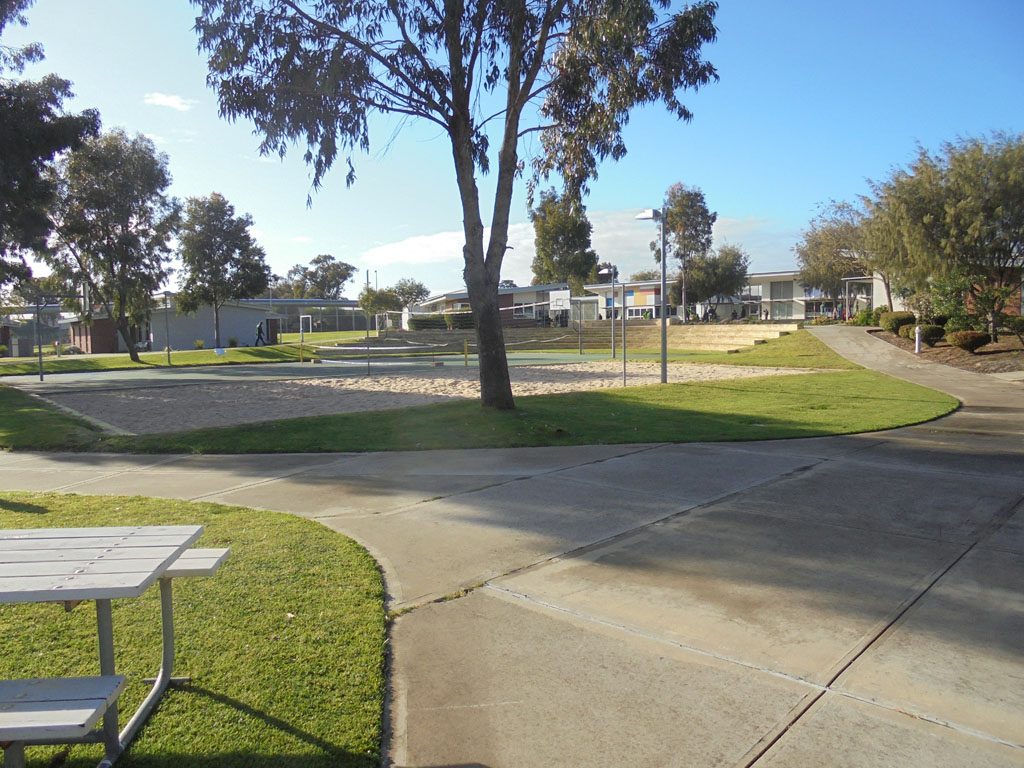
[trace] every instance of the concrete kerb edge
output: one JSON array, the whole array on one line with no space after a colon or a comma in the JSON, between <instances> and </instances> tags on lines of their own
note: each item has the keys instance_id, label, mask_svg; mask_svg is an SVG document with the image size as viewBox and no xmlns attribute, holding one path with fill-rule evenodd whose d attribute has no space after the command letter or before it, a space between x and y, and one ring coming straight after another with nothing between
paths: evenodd
<instances>
[{"instance_id":1,"label":"concrete kerb edge","mask_svg":"<svg viewBox=\"0 0 1024 768\"><path fill-rule=\"evenodd\" d=\"M84 421L98 428L106 434L124 436L133 436L137 433L134 433L78 411L60 403L54 401L42 395L22 390L24 394L42 401L51 406L66 414Z\"/></svg>"}]
</instances>

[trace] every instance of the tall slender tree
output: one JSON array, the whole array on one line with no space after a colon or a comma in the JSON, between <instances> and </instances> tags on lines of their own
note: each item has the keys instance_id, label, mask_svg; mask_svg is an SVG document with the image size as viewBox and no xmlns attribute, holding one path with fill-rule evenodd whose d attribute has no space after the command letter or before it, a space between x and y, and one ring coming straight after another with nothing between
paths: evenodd
<instances>
[{"instance_id":1,"label":"tall slender tree","mask_svg":"<svg viewBox=\"0 0 1024 768\"><path fill-rule=\"evenodd\" d=\"M139 360L131 327L143 320L149 309L151 295L164 282L180 211L177 201L166 194L171 182L166 155L158 154L151 140L141 135L130 137L119 129L89 140L57 164L53 177L57 197L52 209L54 238L42 255L44 260L63 281L88 287L91 302L99 303L114 323L133 361Z\"/></svg>"},{"instance_id":2,"label":"tall slender tree","mask_svg":"<svg viewBox=\"0 0 1024 768\"><path fill-rule=\"evenodd\" d=\"M634 106L661 101L682 120L692 116L678 97L683 89L701 86L717 78L714 68L701 57L701 47L715 39L715 2L707 0L674 9L658 0L515 0L508 3L456 0L439 4L428 0L368 0L358 3L328 0L192 0L201 9L196 25L201 48L209 52L210 84L217 89L224 116L251 118L262 137L262 151L283 154L294 140L304 143L317 188L340 153L370 149L369 116L376 112L428 120L449 138L463 220L465 276L477 334L482 405L502 409L514 408L496 292L506 248L514 182L524 168L519 145L525 134L539 132L543 155L535 161L537 175L560 174L570 196L579 197L604 158L620 159L626 152L621 133ZM477 175L492 170L492 140L497 144L495 193L487 242ZM347 182L356 178L349 155Z\"/></svg>"},{"instance_id":3,"label":"tall slender tree","mask_svg":"<svg viewBox=\"0 0 1024 768\"><path fill-rule=\"evenodd\" d=\"M862 275L866 270L862 255L862 233L857 212L850 204L833 202L820 211L812 221L794 249L799 265L801 283L818 289L837 302L844 294L844 279Z\"/></svg>"},{"instance_id":4,"label":"tall slender tree","mask_svg":"<svg viewBox=\"0 0 1024 768\"><path fill-rule=\"evenodd\" d=\"M689 300L687 296L688 269L695 259L706 257L711 251L713 226L717 218L717 213L709 210L703 193L698 187L689 187L677 182L667 190L663 206L666 250L679 261L678 280L681 304L685 319ZM650 247L658 264L663 256L659 242L651 241Z\"/></svg>"},{"instance_id":5,"label":"tall slender tree","mask_svg":"<svg viewBox=\"0 0 1024 768\"><path fill-rule=\"evenodd\" d=\"M585 281L595 279L598 257L591 247L591 237L592 227L582 206L566 196L560 196L554 189L543 192L538 207L529 210L535 233L535 255L532 265L533 279L536 284L567 282L575 295L583 294L582 287Z\"/></svg>"},{"instance_id":6,"label":"tall slender tree","mask_svg":"<svg viewBox=\"0 0 1024 768\"><path fill-rule=\"evenodd\" d=\"M263 250L252 237L249 231L253 221L249 215L236 216L234 207L218 192L205 197L189 198L185 208L185 218L180 235L180 252L182 267L178 305L184 312L193 312L207 303L213 308L215 345L221 348L220 327L220 310L227 301L259 296L268 287L270 275Z\"/></svg>"}]
</instances>

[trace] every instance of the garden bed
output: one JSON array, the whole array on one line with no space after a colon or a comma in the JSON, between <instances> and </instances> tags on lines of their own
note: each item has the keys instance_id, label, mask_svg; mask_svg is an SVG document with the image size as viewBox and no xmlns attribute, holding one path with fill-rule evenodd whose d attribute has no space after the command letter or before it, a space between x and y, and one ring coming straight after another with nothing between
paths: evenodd
<instances>
[{"instance_id":1,"label":"garden bed","mask_svg":"<svg viewBox=\"0 0 1024 768\"><path fill-rule=\"evenodd\" d=\"M965 370L984 373L999 373L1024 371L1024 347L1017 336L1011 333L1000 334L999 342L986 345L973 354L942 341L930 348L922 344L921 358L933 362L940 363ZM872 331L877 337L902 349L913 352L914 342L885 331Z\"/></svg>"}]
</instances>

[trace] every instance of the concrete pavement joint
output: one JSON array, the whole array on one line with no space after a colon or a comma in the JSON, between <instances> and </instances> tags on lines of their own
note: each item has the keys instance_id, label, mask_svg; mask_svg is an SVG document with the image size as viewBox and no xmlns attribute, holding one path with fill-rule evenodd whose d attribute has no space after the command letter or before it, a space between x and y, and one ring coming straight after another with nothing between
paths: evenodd
<instances>
[{"instance_id":1,"label":"concrete pavement joint","mask_svg":"<svg viewBox=\"0 0 1024 768\"><path fill-rule=\"evenodd\" d=\"M134 467L112 471L98 476L78 481L53 488L48 492L63 492L69 489L73 489L78 486L105 480L132 473L142 471L173 462L182 457L176 455L159 461L155 461L142 467Z\"/></svg>"}]
</instances>

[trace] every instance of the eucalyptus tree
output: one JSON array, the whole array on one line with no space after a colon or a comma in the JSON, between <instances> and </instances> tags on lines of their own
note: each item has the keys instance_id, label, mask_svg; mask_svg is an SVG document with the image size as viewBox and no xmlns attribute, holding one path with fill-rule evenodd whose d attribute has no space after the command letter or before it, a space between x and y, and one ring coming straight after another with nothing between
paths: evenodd
<instances>
[{"instance_id":1,"label":"eucalyptus tree","mask_svg":"<svg viewBox=\"0 0 1024 768\"><path fill-rule=\"evenodd\" d=\"M262 138L262 152L284 154L293 142L305 144L305 160L312 166L315 189L342 153L347 167L346 182L355 181L352 153L370 150L370 115L382 113L428 121L449 139L463 221L465 278L479 344L481 404L501 409L514 408L496 290L507 245L512 193L525 164L520 152L523 136L537 132L542 153L533 162L536 176L560 175L569 195L579 197L605 158L619 159L627 153L621 134L633 107L660 101L682 120L693 116L680 100L681 90L705 85L718 77L713 66L701 57L701 46L714 40L716 3L708 0L673 9L663 0L514 0L502 4L481 0L340 0L192 0L201 11L196 23L200 47L209 54L209 82L217 91L223 116L251 119ZM486 241L478 174L489 173L495 155L495 189Z\"/></svg>"},{"instance_id":2,"label":"eucalyptus tree","mask_svg":"<svg viewBox=\"0 0 1024 768\"><path fill-rule=\"evenodd\" d=\"M221 347L220 328L220 310L227 301L259 296L269 286L270 270L265 261L264 251L255 241L249 231L253 221L249 215L236 216L234 206L221 194L215 192L207 197L190 197L185 206L185 219L179 236L182 267L177 305L185 312L194 312L202 306L210 305L213 311L215 347Z\"/></svg>"},{"instance_id":3,"label":"eucalyptus tree","mask_svg":"<svg viewBox=\"0 0 1024 768\"><path fill-rule=\"evenodd\" d=\"M844 295L844 279L862 275L866 269L863 259L862 231L860 227L860 213L850 204L833 202L820 211L804 232L794 249L798 262L801 282L805 285L819 289L835 302Z\"/></svg>"},{"instance_id":4,"label":"eucalyptus tree","mask_svg":"<svg viewBox=\"0 0 1024 768\"><path fill-rule=\"evenodd\" d=\"M690 266L696 259L706 257L711 250L713 225L717 219L717 213L709 210L703 191L698 188L675 183L667 191L663 206L666 248L679 262L678 281L681 305L686 318L687 296L687 273ZM660 243L655 240L649 244L658 264L663 256Z\"/></svg>"},{"instance_id":5,"label":"eucalyptus tree","mask_svg":"<svg viewBox=\"0 0 1024 768\"><path fill-rule=\"evenodd\" d=\"M171 183L166 156L157 152L152 141L141 135L130 137L119 129L92 138L57 163L53 177L57 196L51 210L53 238L41 257L62 280L88 289L91 302L100 304L117 329L134 362L139 360L130 328L143 321L150 307L151 297L168 276L168 263L172 250L171 242L179 222L179 204L166 193Z\"/></svg>"},{"instance_id":6,"label":"eucalyptus tree","mask_svg":"<svg viewBox=\"0 0 1024 768\"><path fill-rule=\"evenodd\" d=\"M99 116L95 110L87 110L79 114L67 114L62 104L73 95L68 81L52 74L37 80L7 77L6 73L21 73L25 64L42 60L43 54L40 46L33 44L17 48L0 45L0 147L2 151L0 162L0 286L27 280L31 274L26 258L28 252L44 248L51 229L49 210L55 191L54 184L47 171L58 154L79 147L86 138L99 131ZM6 0L0 3L0 34L10 24L26 24L22 12L31 4L31 0Z\"/></svg>"},{"instance_id":7,"label":"eucalyptus tree","mask_svg":"<svg viewBox=\"0 0 1024 768\"><path fill-rule=\"evenodd\" d=\"M390 289L399 299L403 308L415 305L426 299L430 294L429 289L420 281L410 278L401 278Z\"/></svg>"},{"instance_id":8,"label":"eucalyptus tree","mask_svg":"<svg viewBox=\"0 0 1024 768\"><path fill-rule=\"evenodd\" d=\"M699 302L714 302L716 306L721 303L720 297L738 295L747 284L747 275L750 261L749 256L741 246L730 244L724 244L712 253L696 257L690 264L687 276L687 286L691 300Z\"/></svg>"},{"instance_id":9,"label":"eucalyptus tree","mask_svg":"<svg viewBox=\"0 0 1024 768\"><path fill-rule=\"evenodd\" d=\"M575 295L581 295L584 281L595 279L598 256L591 246L592 227L582 206L565 196L561 196L553 189L542 193L539 204L529 212L535 234L535 256L531 266L535 284L567 282Z\"/></svg>"}]
</instances>

